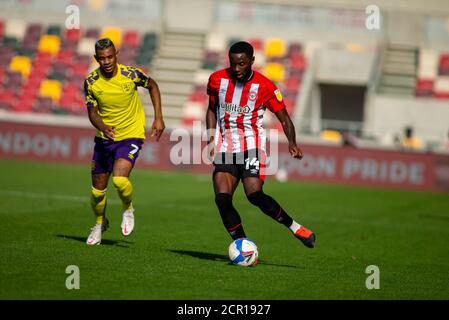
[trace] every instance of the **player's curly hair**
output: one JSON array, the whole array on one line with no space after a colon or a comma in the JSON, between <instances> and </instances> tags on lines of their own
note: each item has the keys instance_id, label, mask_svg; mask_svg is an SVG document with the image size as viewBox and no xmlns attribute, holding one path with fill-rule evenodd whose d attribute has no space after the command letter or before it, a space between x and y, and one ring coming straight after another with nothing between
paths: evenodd
<instances>
[{"instance_id":1,"label":"player's curly hair","mask_svg":"<svg viewBox=\"0 0 449 320\"><path fill-rule=\"evenodd\" d=\"M115 46L111 39L107 38L102 38L104 39L99 39L95 44L95 50L103 50L108 48L112 46L113 47L115 48Z\"/></svg>"},{"instance_id":2,"label":"player's curly hair","mask_svg":"<svg viewBox=\"0 0 449 320\"><path fill-rule=\"evenodd\" d=\"M254 50L253 46L249 43L244 41L240 41L235 43L230 47L229 52L229 54L234 53L244 53L250 58L252 58L254 55Z\"/></svg>"}]
</instances>

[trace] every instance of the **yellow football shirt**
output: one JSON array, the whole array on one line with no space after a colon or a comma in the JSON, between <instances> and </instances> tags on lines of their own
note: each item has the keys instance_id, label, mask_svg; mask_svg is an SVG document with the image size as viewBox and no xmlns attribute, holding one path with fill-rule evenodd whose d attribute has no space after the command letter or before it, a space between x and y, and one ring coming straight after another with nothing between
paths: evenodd
<instances>
[{"instance_id":1,"label":"yellow football shirt","mask_svg":"<svg viewBox=\"0 0 449 320\"><path fill-rule=\"evenodd\" d=\"M141 69L124 65L118 64L118 70L116 75L111 78L105 78L102 74L99 68L90 73L85 80L84 87L86 102L86 106L98 106L99 114L105 124L115 128L115 137L114 141L118 141L129 138L145 138L145 113L137 89L140 86L148 89L148 78ZM97 130L96 136L106 139L103 133Z\"/></svg>"}]
</instances>

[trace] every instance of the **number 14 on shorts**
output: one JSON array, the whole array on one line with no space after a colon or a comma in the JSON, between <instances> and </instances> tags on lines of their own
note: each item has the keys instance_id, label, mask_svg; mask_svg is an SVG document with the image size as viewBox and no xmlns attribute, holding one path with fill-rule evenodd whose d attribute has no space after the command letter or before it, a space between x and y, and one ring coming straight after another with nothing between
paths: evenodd
<instances>
[{"instance_id":1,"label":"number 14 on shorts","mask_svg":"<svg viewBox=\"0 0 449 320\"><path fill-rule=\"evenodd\" d=\"M259 160L256 158L249 158L245 159L245 170L256 169L258 172L259 168Z\"/></svg>"}]
</instances>

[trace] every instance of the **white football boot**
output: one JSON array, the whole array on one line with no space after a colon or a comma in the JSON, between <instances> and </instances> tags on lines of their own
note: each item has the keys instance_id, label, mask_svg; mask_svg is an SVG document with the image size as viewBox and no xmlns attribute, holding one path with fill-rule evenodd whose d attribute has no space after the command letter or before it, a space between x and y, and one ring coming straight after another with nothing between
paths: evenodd
<instances>
[{"instance_id":1,"label":"white football boot","mask_svg":"<svg viewBox=\"0 0 449 320\"><path fill-rule=\"evenodd\" d=\"M122 219L121 227L122 229L122 234L125 236L127 236L131 234L134 228L134 209L132 208L123 212Z\"/></svg>"},{"instance_id":2,"label":"white football boot","mask_svg":"<svg viewBox=\"0 0 449 320\"><path fill-rule=\"evenodd\" d=\"M107 219L104 220L106 221L102 224L96 224L93 228L92 226L91 232L86 242L87 245L99 245L101 242L102 237L102 233L108 229L109 225L109 223Z\"/></svg>"}]
</instances>

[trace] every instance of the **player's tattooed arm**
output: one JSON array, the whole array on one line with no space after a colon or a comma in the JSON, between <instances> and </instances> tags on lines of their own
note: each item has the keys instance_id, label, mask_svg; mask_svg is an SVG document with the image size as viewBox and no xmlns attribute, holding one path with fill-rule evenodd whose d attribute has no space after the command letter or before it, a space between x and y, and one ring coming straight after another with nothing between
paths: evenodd
<instances>
[{"instance_id":1,"label":"player's tattooed arm","mask_svg":"<svg viewBox=\"0 0 449 320\"><path fill-rule=\"evenodd\" d=\"M161 103L161 96L159 88L156 82L152 78L148 78L148 88L151 99L154 109L154 120L151 128L150 137L155 137L158 142L165 128L165 124L163 118Z\"/></svg>"},{"instance_id":2,"label":"player's tattooed arm","mask_svg":"<svg viewBox=\"0 0 449 320\"><path fill-rule=\"evenodd\" d=\"M289 151L290 153L293 157L298 159L302 159L303 155L303 154L300 148L297 144L296 139L296 135L295 128L292 121L290 117L285 109L283 109L275 113L276 116L280 122L283 128L283 130L288 140L289 144Z\"/></svg>"},{"instance_id":3,"label":"player's tattooed arm","mask_svg":"<svg viewBox=\"0 0 449 320\"><path fill-rule=\"evenodd\" d=\"M98 112L98 107L96 106L88 106L88 116L91 123L95 128L102 132L109 139L113 140L115 136L115 132L114 127L109 126L104 123L101 118Z\"/></svg>"}]
</instances>

